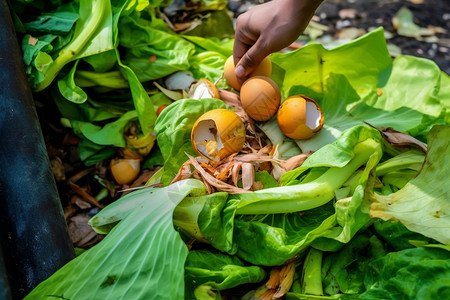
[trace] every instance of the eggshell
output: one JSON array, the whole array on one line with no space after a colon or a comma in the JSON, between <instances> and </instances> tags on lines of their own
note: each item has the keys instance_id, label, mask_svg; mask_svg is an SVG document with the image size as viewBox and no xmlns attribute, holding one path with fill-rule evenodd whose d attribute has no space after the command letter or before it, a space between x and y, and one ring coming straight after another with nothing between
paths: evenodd
<instances>
[{"instance_id":1,"label":"eggshell","mask_svg":"<svg viewBox=\"0 0 450 300\"><path fill-rule=\"evenodd\" d=\"M124 184L128 184L134 181L137 177L140 171L140 161L137 159L113 159L110 163L110 167L111 173L114 179L117 183L122 185Z\"/></svg>"},{"instance_id":2,"label":"eggshell","mask_svg":"<svg viewBox=\"0 0 450 300\"><path fill-rule=\"evenodd\" d=\"M268 77L262 76L256 76L250 78L244 82L241 89L240 96L241 102L244 109L251 118L257 121L266 121L270 119L275 115L280 104L281 98L280 89L273 80Z\"/></svg>"},{"instance_id":3,"label":"eggshell","mask_svg":"<svg viewBox=\"0 0 450 300\"><path fill-rule=\"evenodd\" d=\"M287 136L293 139L306 139L310 138L320 131L323 125L324 117L319 105L312 99L302 95L296 95L288 98L282 103L278 111L277 117L278 124L282 132Z\"/></svg>"},{"instance_id":4,"label":"eggshell","mask_svg":"<svg viewBox=\"0 0 450 300\"><path fill-rule=\"evenodd\" d=\"M245 140L245 128L243 122L236 113L227 109L215 109L205 113L195 122L191 134L191 141L195 151L200 155L214 161L219 161L233 153L239 152L243 147Z\"/></svg>"},{"instance_id":5,"label":"eggshell","mask_svg":"<svg viewBox=\"0 0 450 300\"><path fill-rule=\"evenodd\" d=\"M225 63L224 68L224 76L228 84L233 88L240 91L242 85L238 80L235 74L235 66L233 56L230 56ZM249 74L249 78L256 76L263 76L270 77L272 72L272 63L268 56L263 59L263 60L256 68L253 72Z\"/></svg>"}]
</instances>

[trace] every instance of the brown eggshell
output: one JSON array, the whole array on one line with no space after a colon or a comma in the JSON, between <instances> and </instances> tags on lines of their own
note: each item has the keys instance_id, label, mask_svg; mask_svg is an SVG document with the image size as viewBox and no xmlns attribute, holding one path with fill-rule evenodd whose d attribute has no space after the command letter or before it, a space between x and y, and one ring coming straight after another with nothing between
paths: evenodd
<instances>
[{"instance_id":1,"label":"brown eggshell","mask_svg":"<svg viewBox=\"0 0 450 300\"><path fill-rule=\"evenodd\" d=\"M272 118L276 113L280 104L281 98L280 89L273 80L268 77L262 76L256 76L250 78L244 82L241 89L240 96L241 102L244 109L251 118L257 121L266 121Z\"/></svg>"}]
</instances>

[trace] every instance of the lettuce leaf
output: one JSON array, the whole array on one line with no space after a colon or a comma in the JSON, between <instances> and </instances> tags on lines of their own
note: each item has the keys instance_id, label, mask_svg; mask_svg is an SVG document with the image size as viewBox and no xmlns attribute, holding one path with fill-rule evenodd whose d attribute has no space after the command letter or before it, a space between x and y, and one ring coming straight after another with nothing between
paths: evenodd
<instances>
[{"instance_id":1,"label":"lettuce leaf","mask_svg":"<svg viewBox=\"0 0 450 300\"><path fill-rule=\"evenodd\" d=\"M367 291L361 294L359 298L364 299L425 299L429 300L436 299L446 299L450 291L450 250L442 248L420 247L390 253L370 263L365 276L364 281Z\"/></svg>"},{"instance_id":2,"label":"lettuce leaf","mask_svg":"<svg viewBox=\"0 0 450 300\"><path fill-rule=\"evenodd\" d=\"M103 241L68 263L49 278L37 286L25 299L47 299L51 298L76 299L182 299L184 294L184 264L188 253L188 249L173 226L172 219L172 214L177 204L189 194L197 195L207 193L203 183L194 179L188 179L158 190L158 194L152 196L153 191L140 191L136 194L131 193L121 198L114 206L103 209L91 222L95 229L108 221L110 216L114 216L118 206L127 208L126 212L122 219L109 233Z\"/></svg>"},{"instance_id":3,"label":"lettuce leaf","mask_svg":"<svg viewBox=\"0 0 450 300\"><path fill-rule=\"evenodd\" d=\"M141 82L158 79L179 70L187 70L189 67L189 58L194 52L194 46L179 36L168 31L164 31L153 27L144 20L133 15L121 18L118 25L120 29L119 32L119 42L122 47L125 47L125 58L122 62L131 68ZM148 59L153 56L155 57L154 62Z\"/></svg>"},{"instance_id":4,"label":"lettuce leaf","mask_svg":"<svg viewBox=\"0 0 450 300\"><path fill-rule=\"evenodd\" d=\"M212 252L208 250L196 250L189 252L185 265L185 277L187 290L185 299L197 299L194 295L194 290L201 285L207 285L217 290L223 290L235 287L243 284L259 282L266 276L265 270L257 266L245 266L243 262L237 257L219 253Z\"/></svg>"},{"instance_id":5,"label":"lettuce leaf","mask_svg":"<svg viewBox=\"0 0 450 300\"><path fill-rule=\"evenodd\" d=\"M354 41L327 51L320 44L311 44L290 53L277 53L270 55L274 65L272 77L281 88L283 99L291 95L304 94L316 100L323 110L324 116L324 128L311 139L295 141L303 151L316 150L336 140L344 130L352 127L364 121L373 125L388 127L417 136L425 136L433 124L450 123L449 96L450 77L441 71L433 61L407 56L398 56L393 63L388 52L382 29L380 28ZM423 80L425 75L428 80Z\"/></svg>"},{"instance_id":6,"label":"lettuce leaf","mask_svg":"<svg viewBox=\"0 0 450 300\"><path fill-rule=\"evenodd\" d=\"M446 245L450 245L450 233L448 229L450 226L450 192L449 188L450 182L450 178L448 175L450 172L450 160L449 155L445 155L450 147L450 126L442 125L437 125L432 128L428 135L428 143L429 149L423 166L419 174L406 184L407 185L395 193L388 196L380 195L372 192L371 197L372 202L370 210L370 214L372 218L380 218L384 220L398 220L410 230L434 239Z\"/></svg>"}]
</instances>

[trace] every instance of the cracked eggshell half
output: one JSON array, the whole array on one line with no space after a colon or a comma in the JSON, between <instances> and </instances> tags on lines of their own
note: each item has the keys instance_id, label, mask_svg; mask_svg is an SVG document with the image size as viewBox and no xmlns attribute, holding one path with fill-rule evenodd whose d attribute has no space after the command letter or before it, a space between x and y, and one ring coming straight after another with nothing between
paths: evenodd
<instances>
[{"instance_id":1,"label":"cracked eggshell half","mask_svg":"<svg viewBox=\"0 0 450 300\"><path fill-rule=\"evenodd\" d=\"M189 98L194 99L213 98L220 99L220 95L218 90L217 88L213 83L206 79L201 79L191 84L189 89L188 96Z\"/></svg>"},{"instance_id":2,"label":"cracked eggshell half","mask_svg":"<svg viewBox=\"0 0 450 300\"><path fill-rule=\"evenodd\" d=\"M239 152L243 147L245 140L245 127L242 121L237 114L232 111L225 109L214 109L203 114L194 124L191 134L191 140L194 150L200 155L208 159L218 162L233 153Z\"/></svg>"},{"instance_id":3,"label":"cracked eggshell half","mask_svg":"<svg viewBox=\"0 0 450 300\"><path fill-rule=\"evenodd\" d=\"M312 99L302 95L297 95L286 98L286 100L282 102L277 114L277 118L278 124L282 132L288 137L295 139L308 139L312 137L321 130L324 122L324 117L321 109L317 103Z\"/></svg>"}]
</instances>

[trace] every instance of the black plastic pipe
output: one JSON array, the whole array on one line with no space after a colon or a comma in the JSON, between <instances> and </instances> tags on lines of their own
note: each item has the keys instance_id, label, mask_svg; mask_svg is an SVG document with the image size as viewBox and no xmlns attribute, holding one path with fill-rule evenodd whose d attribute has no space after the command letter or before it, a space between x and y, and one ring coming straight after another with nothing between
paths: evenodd
<instances>
[{"instance_id":1,"label":"black plastic pipe","mask_svg":"<svg viewBox=\"0 0 450 300\"><path fill-rule=\"evenodd\" d=\"M0 300L11 300L12 298L10 287L8 279L4 260L3 255L2 249L0 243Z\"/></svg>"},{"instance_id":2,"label":"black plastic pipe","mask_svg":"<svg viewBox=\"0 0 450 300\"><path fill-rule=\"evenodd\" d=\"M65 220L55 181L51 169L31 90L28 84L21 52L6 0L0 0L0 241L12 299L21 299L40 283L75 256Z\"/></svg>"}]
</instances>

